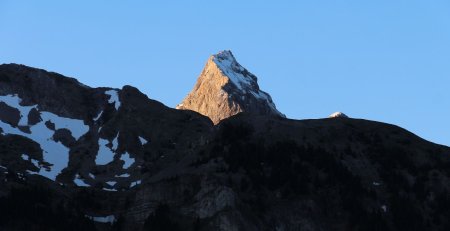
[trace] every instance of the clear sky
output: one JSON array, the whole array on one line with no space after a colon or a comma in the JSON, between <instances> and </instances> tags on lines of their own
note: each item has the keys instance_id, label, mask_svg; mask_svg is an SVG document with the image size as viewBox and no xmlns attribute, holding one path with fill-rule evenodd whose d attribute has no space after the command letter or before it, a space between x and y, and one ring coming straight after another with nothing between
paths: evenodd
<instances>
[{"instance_id":1,"label":"clear sky","mask_svg":"<svg viewBox=\"0 0 450 231\"><path fill-rule=\"evenodd\" d=\"M382 0L372 1L350 0L235 1L231 0L224 1L88 0L67 1L55 0L0 0L0 63L18 63L53 71L76 78L81 82L94 87L101 86L121 87L126 84L136 86L151 98L173 107L191 90L208 57L221 50L230 49L241 64L258 76L261 88L271 94L279 110L294 119L323 118L336 111L342 111L352 117L381 121L398 125L434 142L450 146L450 0Z\"/></svg>"}]
</instances>

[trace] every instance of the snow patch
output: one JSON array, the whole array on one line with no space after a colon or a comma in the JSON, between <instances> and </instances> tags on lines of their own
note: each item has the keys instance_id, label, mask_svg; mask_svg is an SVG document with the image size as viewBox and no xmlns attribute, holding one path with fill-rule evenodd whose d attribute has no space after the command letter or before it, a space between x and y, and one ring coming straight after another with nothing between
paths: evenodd
<instances>
[{"instance_id":1,"label":"snow patch","mask_svg":"<svg viewBox=\"0 0 450 231\"><path fill-rule=\"evenodd\" d=\"M36 168L40 169L41 167L38 160L32 158L27 154L23 154L22 153L21 158L26 161L30 161Z\"/></svg>"},{"instance_id":2,"label":"snow patch","mask_svg":"<svg viewBox=\"0 0 450 231\"><path fill-rule=\"evenodd\" d=\"M124 152L126 153L122 154L120 160L124 161L125 162L123 166L124 169L128 169L135 161L135 159L130 157L130 156L128 152Z\"/></svg>"},{"instance_id":3,"label":"snow patch","mask_svg":"<svg viewBox=\"0 0 450 231\"><path fill-rule=\"evenodd\" d=\"M109 95L110 97L108 101L108 103L114 103L115 105L115 109L118 110L121 105L121 103L119 99L118 91L116 90L107 90L109 91L105 91L105 94Z\"/></svg>"},{"instance_id":4,"label":"snow patch","mask_svg":"<svg viewBox=\"0 0 450 231\"><path fill-rule=\"evenodd\" d=\"M126 178L130 177L130 174L129 173L125 173L120 175L115 175L115 177L122 178Z\"/></svg>"},{"instance_id":5,"label":"snow patch","mask_svg":"<svg viewBox=\"0 0 450 231\"><path fill-rule=\"evenodd\" d=\"M113 187L118 183L115 181L108 181L105 183L112 187Z\"/></svg>"},{"instance_id":6,"label":"snow patch","mask_svg":"<svg viewBox=\"0 0 450 231\"><path fill-rule=\"evenodd\" d=\"M140 136L139 135L139 139L141 143L141 145L144 145L149 142L144 138Z\"/></svg>"},{"instance_id":7,"label":"snow patch","mask_svg":"<svg viewBox=\"0 0 450 231\"><path fill-rule=\"evenodd\" d=\"M59 116L49 112L41 112L41 117L44 122L50 121L51 122L55 124L55 130L62 129L68 129L71 133L73 137L77 140L83 135L87 133L89 130L89 126L85 125L83 120L74 119L62 117L59 117Z\"/></svg>"},{"instance_id":8,"label":"snow patch","mask_svg":"<svg viewBox=\"0 0 450 231\"><path fill-rule=\"evenodd\" d=\"M373 185L376 186L381 186L381 183L377 182L373 182Z\"/></svg>"},{"instance_id":9,"label":"snow patch","mask_svg":"<svg viewBox=\"0 0 450 231\"><path fill-rule=\"evenodd\" d=\"M130 187L134 187L140 185L142 181L140 180L132 182Z\"/></svg>"},{"instance_id":10,"label":"snow patch","mask_svg":"<svg viewBox=\"0 0 450 231\"><path fill-rule=\"evenodd\" d=\"M50 112L42 111L41 110L40 115L44 123L50 121L55 124L55 129L60 129L65 128L71 131L73 137L77 140L83 135L89 131L89 126L85 125L83 120L73 119L59 116ZM19 125L25 126L28 125L28 115L32 108L36 108L37 110L37 105L29 106L23 106L19 103L23 100L15 94L15 95L0 96L0 101L4 102L8 105L17 109L20 111L20 118Z\"/></svg>"},{"instance_id":11,"label":"snow patch","mask_svg":"<svg viewBox=\"0 0 450 231\"><path fill-rule=\"evenodd\" d=\"M31 134L25 133L21 131L17 128L15 128L8 124L4 123L0 120L0 126L5 134L9 134L20 135L28 138L38 143L43 151L43 156L44 160L52 165L49 169L41 168L38 174L55 181L57 175L68 165L69 157L69 152L70 150L61 143L56 142L52 139L54 132L46 127L44 120L35 125L30 127Z\"/></svg>"},{"instance_id":12,"label":"snow patch","mask_svg":"<svg viewBox=\"0 0 450 231\"><path fill-rule=\"evenodd\" d=\"M90 173L89 172L89 177L92 177L90 178L95 179L96 178L94 174Z\"/></svg>"},{"instance_id":13,"label":"snow patch","mask_svg":"<svg viewBox=\"0 0 450 231\"><path fill-rule=\"evenodd\" d=\"M20 120L18 124L19 125L24 126L28 125L28 115L29 113L32 109L37 107L37 105L29 106L23 106L19 104L23 101L22 100L17 94L15 94L13 95L0 96L0 101L3 102L9 106L18 109L20 112Z\"/></svg>"},{"instance_id":14,"label":"snow patch","mask_svg":"<svg viewBox=\"0 0 450 231\"><path fill-rule=\"evenodd\" d=\"M28 161L29 161L30 157L26 154L22 154L21 157L23 160Z\"/></svg>"},{"instance_id":15,"label":"snow patch","mask_svg":"<svg viewBox=\"0 0 450 231\"><path fill-rule=\"evenodd\" d=\"M246 88L251 85L252 81L254 81L253 79L240 73L241 72L245 70L236 60L230 51L222 51L217 54L213 56L213 60L216 65L217 65L224 75L226 75L236 87L238 87L240 90L245 91L245 87Z\"/></svg>"},{"instance_id":16,"label":"snow patch","mask_svg":"<svg viewBox=\"0 0 450 231\"><path fill-rule=\"evenodd\" d=\"M82 187L90 187L90 185L86 184L82 178L81 180L81 177L77 174L74 180L74 182L77 186Z\"/></svg>"},{"instance_id":17,"label":"snow patch","mask_svg":"<svg viewBox=\"0 0 450 231\"><path fill-rule=\"evenodd\" d=\"M119 133L121 132L118 132L117 136L113 139L112 144L112 148L110 148L114 151L116 151L118 147L118 141Z\"/></svg>"},{"instance_id":18,"label":"snow patch","mask_svg":"<svg viewBox=\"0 0 450 231\"><path fill-rule=\"evenodd\" d=\"M31 159L32 164L36 167L40 169L41 167L41 165L40 165L38 160L34 159Z\"/></svg>"},{"instance_id":19,"label":"snow patch","mask_svg":"<svg viewBox=\"0 0 450 231\"><path fill-rule=\"evenodd\" d=\"M336 112L332 114L328 117L331 118L347 118L349 117L345 114L341 112Z\"/></svg>"},{"instance_id":20,"label":"snow patch","mask_svg":"<svg viewBox=\"0 0 450 231\"><path fill-rule=\"evenodd\" d=\"M115 221L116 223L116 219L114 215L111 215L102 217L94 216L90 216L86 215L87 218L95 222L104 223L110 223L112 225Z\"/></svg>"},{"instance_id":21,"label":"snow patch","mask_svg":"<svg viewBox=\"0 0 450 231\"><path fill-rule=\"evenodd\" d=\"M114 160L114 156L115 154L112 149L111 149L106 145L110 142L109 141L105 139L99 138L98 145L99 143L99 148L95 161L96 165L105 165L113 161Z\"/></svg>"}]
</instances>

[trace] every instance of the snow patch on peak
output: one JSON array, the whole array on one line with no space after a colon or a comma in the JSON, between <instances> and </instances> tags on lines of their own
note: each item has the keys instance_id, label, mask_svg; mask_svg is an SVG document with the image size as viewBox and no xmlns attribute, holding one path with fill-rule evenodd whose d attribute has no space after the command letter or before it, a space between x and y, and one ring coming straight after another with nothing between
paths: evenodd
<instances>
[{"instance_id":1,"label":"snow patch on peak","mask_svg":"<svg viewBox=\"0 0 450 231\"><path fill-rule=\"evenodd\" d=\"M265 101L271 107L273 111L277 111L275 106L270 97L267 93L260 90L257 82L257 78L237 62L231 51L227 50L222 51L215 55L213 55L213 60L214 62L222 72L223 74L227 76L230 80L241 92L245 94L249 93L259 100ZM245 100L245 96L241 96L242 100Z\"/></svg>"},{"instance_id":2,"label":"snow patch on peak","mask_svg":"<svg viewBox=\"0 0 450 231\"><path fill-rule=\"evenodd\" d=\"M229 50L224 50L220 51L216 54L212 56L222 59L231 59L235 60L235 59L231 51Z\"/></svg>"},{"instance_id":3,"label":"snow patch on peak","mask_svg":"<svg viewBox=\"0 0 450 231\"><path fill-rule=\"evenodd\" d=\"M222 72L222 73L228 77L233 84L241 90L245 91L256 81L255 77L245 73L246 71L236 60L231 52L232 51L222 51L217 54L213 56L213 61Z\"/></svg>"},{"instance_id":4,"label":"snow patch on peak","mask_svg":"<svg viewBox=\"0 0 450 231\"><path fill-rule=\"evenodd\" d=\"M349 118L347 115L341 112L336 112L332 114L328 117L331 118Z\"/></svg>"}]
</instances>

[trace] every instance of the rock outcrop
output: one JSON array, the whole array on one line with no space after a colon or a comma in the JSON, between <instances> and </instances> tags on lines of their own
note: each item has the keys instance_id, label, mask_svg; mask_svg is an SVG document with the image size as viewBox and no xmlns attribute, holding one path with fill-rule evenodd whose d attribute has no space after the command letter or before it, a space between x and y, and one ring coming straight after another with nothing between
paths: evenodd
<instances>
[{"instance_id":1,"label":"rock outcrop","mask_svg":"<svg viewBox=\"0 0 450 231\"><path fill-rule=\"evenodd\" d=\"M260 89L257 82L257 77L251 73L237 62L231 51L222 51L215 55L212 55L208 60L204 69L200 75L194 88L183 101L176 108L178 109L195 111L203 115L207 116L216 124L222 120L242 112L253 114L277 116L286 117L278 111L270 95Z\"/></svg>"}]
</instances>

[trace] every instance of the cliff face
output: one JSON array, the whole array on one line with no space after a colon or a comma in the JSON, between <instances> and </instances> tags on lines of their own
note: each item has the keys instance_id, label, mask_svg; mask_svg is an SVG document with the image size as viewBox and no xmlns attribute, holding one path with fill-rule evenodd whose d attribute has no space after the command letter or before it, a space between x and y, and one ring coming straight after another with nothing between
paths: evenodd
<instances>
[{"instance_id":1,"label":"cliff face","mask_svg":"<svg viewBox=\"0 0 450 231\"><path fill-rule=\"evenodd\" d=\"M207 116L216 124L222 120L242 112L259 115L285 116L277 110L270 95L260 89L257 82L257 77L240 65L230 51L223 51L210 57L207 62L205 67L200 75L194 88L183 101L176 108L178 109L195 111L203 115Z\"/></svg>"}]
</instances>

